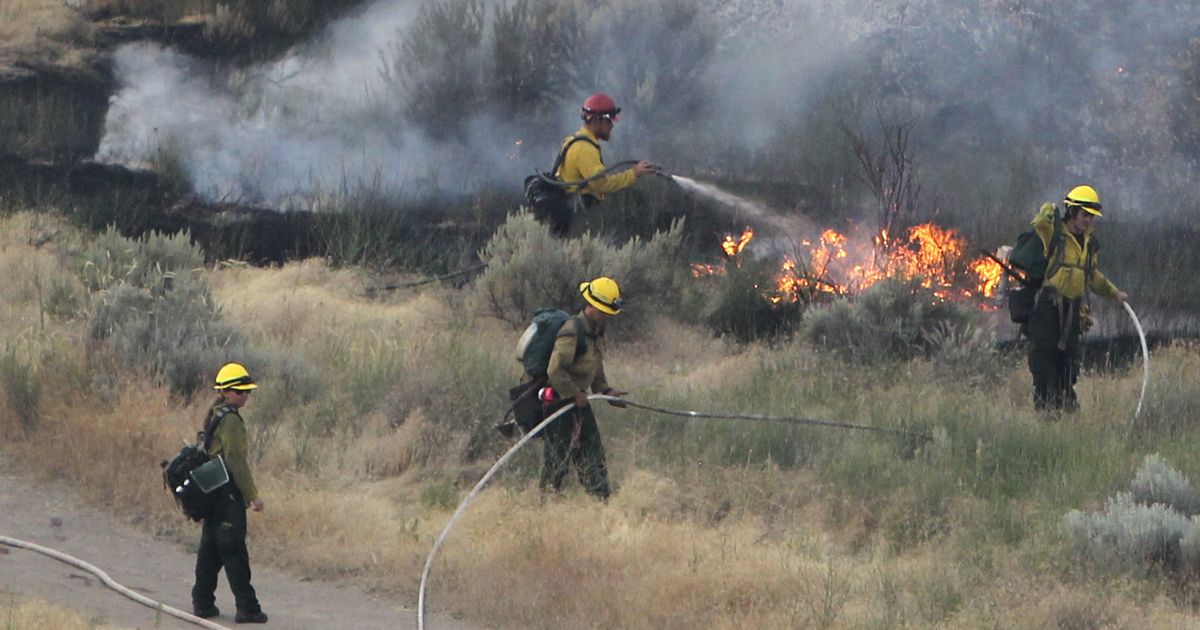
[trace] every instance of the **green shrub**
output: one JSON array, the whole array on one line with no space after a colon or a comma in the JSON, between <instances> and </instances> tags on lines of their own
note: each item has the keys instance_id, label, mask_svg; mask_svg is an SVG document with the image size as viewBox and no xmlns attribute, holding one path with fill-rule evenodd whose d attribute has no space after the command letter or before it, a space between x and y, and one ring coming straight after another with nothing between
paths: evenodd
<instances>
[{"instance_id":1,"label":"green shrub","mask_svg":"<svg viewBox=\"0 0 1200 630\"><path fill-rule=\"evenodd\" d=\"M78 314L81 306L79 296L75 293L78 285L73 278L56 277L52 280L48 291L42 301L41 307L43 312L56 319L63 320L70 320Z\"/></svg>"},{"instance_id":2,"label":"green shrub","mask_svg":"<svg viewBox=\"0 0 1200 630\"><path fill-rule=\"evenodd\" d=\"M823 308L814 308L807 313L801 327L803 337L813 345L830 349L853 361L868 363L881 360L907 360L921 356L933 356L940 347L945 347L946 331L967 330L976 316L968 307L948 302L934 296L932 290L922 287L918 281L885 280L872 286L859 295Z\"/></svg>"},{"instance_id":3,"label":"green shrub","mask_svg":"<svg viewBox=\"0 0 1200 630\"><path fill-rule=\"evenodd\" d=\"M442 140L466 133L462 123L478 112L481 102L483 70L482 51L485 26L485 8L481 0L430 0L422 4L417 16L397 49L393 50L390 71L398 80L395 86L403 91L406 114L432 138Z\"/></svg>"},{"instance_id":4,"label":"green shrub","mask_svg":"<svg viewBox=\"0 0 1200 630\"><path fill-rule=\"evenodd\" d=\"M1176 509L1176 505L1191 510L1196 509L1195 494L1186 478L1169 466L1160 456L1150 454L1136 474L1132 492L1121 492L1108 500L1102 512L1092 514L1073 509L1062 518L1061 527L1078 554L1102 567L1128 570L1149 565L1172 570L1200 568L1195 562L1200 558L1200 517L1189 517L1188 513Z\"/></svg>"},{"instance_id":5,"label":"green shrub","mask_svg":"<svg viewBox=\"0 0 1200 630\"><path fill-rule=\"evenodd\" d=\"M185 231L172 235L152 234L142 239L131 239L121 235L116 229L110 227L95 238L81 253L82 261L79 271L82 280L88 291L95 292L121 284L127 284L134 287L147 288L156 283L168 289L175 273L202 268L204 261L202 250L190 242L190 237Z\"/></svg>"},{"instance_id":6,"label":"green shrub","mask_svg":"<svg viewBox=\"0 0 1200 630\"><path fill-rule=\"evenodd\" d=\"M619 329L635 333L652 308L670 306L672 297L678 294L685 275L679 256L682 222L674 224L669 231L658 233L648 240L634 238L623 245L610 244L595 236L586 235L573 239L556 239L528 213L522 212L509 217L479 254L487 267L472 288L468 303L473 310L508 322L516 327L523 326L539 307L553 307L574 310L581 304L578 283L603 275L613 277L621 286L623 305Z\"/></svg>"},{"instance_id":7,"label":"green shrub","mask_svg":"<svg viewBox=\"0 0 1200 630\"><path fill-rule=\"evenodd\" d=\"M1103 566L1113 566L1127 569L1147 564L1176 568L1182 559L1181 542L1192 525L1187 517L1162 504L1146 505L1137 503L1130 493L1119 493L1107 501L1103 512L1090 514L1075 510L1064 515L1062 528L1083 556Z\"/></svg>"},{"instance_id":8,"label":"green shrub","mask_svg":"<svg viewBox=\"0 0 1200 630\"><path fill-rule=\"evenodd\" d=\"M93 294L89 311L89 334L93 340L109 340L123 360L148 367L151 373L165 381L173 394L188 397L207 383L206 375L222 362L229 345L242 341L232 327L219 319L219 310L202 276L191 273L173 278L168 289L163 275L153 288L140 288L130 284L120 284L107 290Z\"/></svg>"},{"instance_id":9,"label":"green shrub","mask_svg":"<svg viewBox=\"0 0 1200 630\"><path fill-rule=\"evenodd\" d=\"M8 348L0 358L0 386L3 390L9 408L16 416L24 430L31 431L37 427L40 407L41 387L37 372L32 365L20 358L14 349Z\"/></svg>"},{"instance_id":10,"label":"green shrub","mask_svg":"<svg viewBox=\"0 0 1200 630\"><path fill-rule=\"evenodd\" d=\"M577 42L570 34L577 22L563 8L548 0L516 0L509 5L499 4L495 11L495 18L491 26L490 67L486 80L490 102L509 112L544 113L553 111L570 91L573 73L571 63L580 59L572 48Z\"/></svg>"},{"instance_id":11,"label":"green shrub","mask_svg":"<svg viewBox=\"0 0 1200 630\"><path fill-rule=\"evenodd\" d=\"M1165 459L1157 454L1151 454L1146 457L1141 468L1137 471L1131 486L1131 496L1136 503L1147 505L1161 504L1188 516L1200 515L1200 494L1191 485L1187 478L1168 464Z\"/></svg>"},{"instance_id":12,"label":"green shrub","mask_svg":"<svg viewBox=\"0 0 1200 630\"><path fill-rule=\"evenodd\" d=\"M206 384L208 373L225 360L230 347L241 343L241 338L231 326L221 321L219 309L199 268L203 262L200 250L191 244L185 232L174 236L152 235L142 240L127 239L110 229L97 237L83 253L84 262L80 267L81 280L91 293L88 311L90 338L111 343L121 361L145 366L154 377L163 379L173 394L187 398Z\"/></svg>"}]
</instances>

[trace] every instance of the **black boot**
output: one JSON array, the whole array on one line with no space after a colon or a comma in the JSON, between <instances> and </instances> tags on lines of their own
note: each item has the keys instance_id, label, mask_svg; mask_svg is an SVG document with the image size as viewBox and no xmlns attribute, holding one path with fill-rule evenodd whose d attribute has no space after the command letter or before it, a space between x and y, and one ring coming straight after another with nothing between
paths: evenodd
<instances>
[{"instance_id":1,"label":"black boot","mask_svg":"<svg viewBox=\"0 0 1200 630\"><path fill-rule=\"evenodd\" d=\"M193 605L193 615L200 618L205 619L216 617L220 615L220 610L215 605L201 606Z\"/></svg>"},{"instance_id":2,"label":"black boot","mask_svg":"<svg viewBox=\"0 0 1200 630\"><path fill-rule=\"evenodd\" d=\"M268 616L260 610L255 612L247 612L239 610L236 614L235 619L235 623L266 623L268 620Z\"/></svg>"}]
</instances>

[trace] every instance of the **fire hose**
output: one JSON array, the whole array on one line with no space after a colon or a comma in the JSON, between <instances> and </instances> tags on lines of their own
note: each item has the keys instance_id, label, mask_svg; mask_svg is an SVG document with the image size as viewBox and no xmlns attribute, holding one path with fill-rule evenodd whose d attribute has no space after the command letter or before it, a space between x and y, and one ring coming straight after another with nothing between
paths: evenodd
<instances>
[{"instance_id":1,"label":"fire hose","mask_svg":"<svg viewBox=\"0 0 1200 630\"><path fill-rule=\"evenodd\" d=\"M595 180L620 172L627 170L639 163L639 160L626 160L617 163L591 176L584 179L573 181L560 181L547 176L543 173L539 172L537 174L538 179L546 184L562 188L583 187ZM654 165L654 174L667 179L672 179L672 176L664 171L659 166Z\"/></svg>"},{"instance_id":2,"label":"fire hose","mask_svg":"<svg viewBox=\"0 0 1200 630\"><path fill-rule=\"evenodd\" d=\"M108 574L91 564L62 552L29 542L0 535L0 544L36 552L89 572L101 580L106 586L120 594L140 604L192 624L212 630L230 630L226 627L200 618L183 611L152 600L123 586L111 578Z\"/></svg>"},{"instance_id":3,"label":"fire hose","mask_svg":"<svg viewBox=\"0 0 1200 630\"><path fill-rule=\"evenodd\" d=\"M1132 320L1139 337L1143 358L1143 381L1137 406L1126 433L1125 437L1127 441L1131 435L1141 411L1150 375L1148 349L1145 333L1136 314L1127 301L1121 303Z\"/></svg>"},{"instance_id":4,"label":"fire hose","mask_svg":"<svg viewBox=\"0 0 1200 630\"><path fill-rule=\"evenodd\" d=\"M568 411L574 409L574 405L568 405L550 415L523 436L488 470L463 499L435 541L424 565L419 586L417 620L418 630L424 630L424 616L428 578L436 556L444 544L451 530L470 502L496 473L515 453L556 419ZM637 403L626 399L607 395L595 394L588 396L588 400L603 400L618 403L624 406L642 409L670 415L692 418L719 419L737 419L759 421L781 422L791 424L832 427L903 435L917 438L923 441L932 441L932 437L927 434L904 430L806 418L745 414L724 414L674 410Z\"/></svg>"}]
</instances>

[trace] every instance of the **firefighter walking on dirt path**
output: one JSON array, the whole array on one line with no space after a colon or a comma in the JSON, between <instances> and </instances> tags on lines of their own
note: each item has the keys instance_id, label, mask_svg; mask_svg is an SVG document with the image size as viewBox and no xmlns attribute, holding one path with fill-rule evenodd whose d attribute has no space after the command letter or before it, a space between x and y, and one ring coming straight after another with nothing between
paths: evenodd
<instances>
[{"instance_id":1,"label":"firefighter walking on dirt path","mask_svg":"<svg viewBox=\"0 0 1200 630\"><path fill-rule=\"evenodd\" d=\"M1027 333L1031 343L1028 360L1034 383L1034 401L1036 409L1073 412L1079 407L1074 388L1081 366L1079 338L1092 324L1087 291L1124 303L1128 298L1098 268L1098 243L1093 235L1093 221L1102 215L1099 196L1091 186L1077 186L1068 193L1064 201L1065 213L1058 228L1057 208L1051 203L1044 204L1032 222L1047 260L1046 272L1027 326Z\"/></svg>"},{"instance_id":2,"label":"firefighter walking on dirt path","mask_svg":"<svg viewBox=\"0 0 1200 630\"><path fill-rule=\"evenodd\" d=\"M587 391L618 397L626 393L608 386L603 367L603 340L607 320L621 311L620 289L616 281L607 277L599 277L591 281L580 283L579 288L586 305L580 314L567 320L558 332L547 370L549 392L542 396L547 416L566 405L574 405L575 409L554 420L544 431L544 456L540 486L542 490L560 491L569 463L577 468L581 484L590 495L607 500L610 492L603 445L594 414L587 398ZM583 332L582 343L578 343L580 326ZM618 407L622 403L609 402Z\"/></svg>"},{"instance_id":3,"label":"firefighter walking on dirt path","mask_svg":"<svg viewBox=\"0 0 1200 630\"><path fill-rule=\"evenodd\" d=\"M266 507L258 494L248 462L249 441L244 422L239 412L257 386L244 366L229 362L217 372L214 388L220 396L206 416L205 429L213 431L211 443L207 451L211 457L222 456L229 474L231 483L218 489L211 511L204 520L195 569L195 582L192 592L193 612L198 617L211 619L221 613L214 602L219 571L223 568L235 599L237 623L266 623L268 618L262 610L251 582L251 572L246 544L247 506L258 512ZM216 423L216 429L210 429L210 423Z\"/></svg>"},{"instance_id":4,"label":"firefighter walking on dirt path","mask_svg":"<svg viewBox=\"0 0 1200 630\"><path fill-rule=\"evenodd\" d=\"M621 110L609 95L597 92L586 99L581 108L581 118L585 123L575 134L565 139L560 149L559 166L552 176L560 182L576 182L591 178L605 170L599 141L609 141L614 125L619 119ZM637 162L631 169L594 179L582 187L568 187L569 198L568 205L538 215L538 220L549 224L552 234L563 238L569 234L572 215L605 199L605 195L633 186L640 177L655 173L656 166L645 160Z\"/></svg>"}]
</instances>

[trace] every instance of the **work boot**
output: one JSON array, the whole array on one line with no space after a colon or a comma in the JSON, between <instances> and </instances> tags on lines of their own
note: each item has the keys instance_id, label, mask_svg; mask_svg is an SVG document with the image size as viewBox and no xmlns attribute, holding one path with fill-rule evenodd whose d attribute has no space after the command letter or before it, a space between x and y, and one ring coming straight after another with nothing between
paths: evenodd
<instances>
[{"instance_id":1,"label":"work boot","mask_svg":"<svg viewBox=\"0 0 1200 630\"><path fill-rule=\"evenodd\" d=\"M235 619L235 623L266 623L268 620L268 616L260 610L255 612L247 612L239 610L236 614Z\"/></svg>"},{"instance_id":2,"label":"work boot","mask_svg":"<svg viewBox=\"0 0 1200 630\"><path fill-rule=\"evenodd\" d=\"M205 619L216 617L220 615L220 610L215 605L203 606L199 606L193 605L193 615L200 618Z\"/></svg>"}]
</instances>

